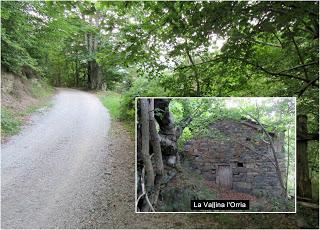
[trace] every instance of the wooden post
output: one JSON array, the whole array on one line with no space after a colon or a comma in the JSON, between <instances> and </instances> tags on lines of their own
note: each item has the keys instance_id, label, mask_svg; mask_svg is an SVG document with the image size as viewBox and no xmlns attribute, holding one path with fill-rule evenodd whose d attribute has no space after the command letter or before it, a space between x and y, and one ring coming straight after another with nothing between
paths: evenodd
<instances>
[{"instance_id":1,"label":"wooden post","mask_svg":"<svg viewBox=\"0 0 320 230\"><path fill-rule=\"evenodd\" d=\"M309 174L308 157L308 153L307 149L308 145L308 139L306 138L301 138L308 136L307 120L307 116L305 115L298 115L297 118L297 195L301 197L312 198L311 180L310 179Z\"/></svg>"}]
</instances>

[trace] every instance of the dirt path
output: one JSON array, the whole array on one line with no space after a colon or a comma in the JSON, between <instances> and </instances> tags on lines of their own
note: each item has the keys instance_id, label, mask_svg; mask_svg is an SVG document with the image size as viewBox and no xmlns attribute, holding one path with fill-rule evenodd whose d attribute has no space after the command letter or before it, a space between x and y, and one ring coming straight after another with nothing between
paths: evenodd
<instances>
[{"instance_id":1,"label":"dirt path","mask_svg":"<svg viewBox=\"0 0 320 230\"><path fill-rule=\"evenodd\" d=\"M32 115L32 125L27 126L19 135L12 138L9 142L2 146L1 161L1 227L6 228L147 228L197 228L250 227L254 228L261 226L258 222L248 223L248 215L238 214L231 215L211 214L135 214L134 209L135 194L134 189L134 142L118 122L114 121L110 122L108 112L94 95L76 90L60 89L54 100L54 106L42 115ZM273 226L272 222L265 227ZM278 218L283 220L282 215ZM282 224L288 226L287 222Z\"/></svg>"},{"instance_id":2,"label":"dirt path","mask_svg":"<svg viewBox=\"0 0 320 230\"><path fill-rule=\"evenodd\" d=\"M134 143L118 123L114 121L110 130L110 117L106 110L94 95L76 90L66 89L60 89L54 99L54 106L43 114L37 114L31 117L32 124L25 127L22 132L1 147L1 228L109 228L162 227L174 227L175 222L171 218L159 219L159 216L149 215L142 216L134 213Z\"/></svg>"},{"instance_id":3,"label":"dirt path","mask_svg":"<svg viewBox=\"0 0 320 230\"><path fill-rule=\"evenodd\" d=\"M9 142L2 146L1 163L1 210L2 228L74 228L80 226L83 217L94 208L94 195L99 188L97 187L107 170L105 163L109 155L106 143L110 121L108 113L96 97L90 94L75 90L60 89L54 99L54 107L43 114L38 114L32 117L32 125L27 126L20 134L12 138Z\"/></svg>"}]
</instances>

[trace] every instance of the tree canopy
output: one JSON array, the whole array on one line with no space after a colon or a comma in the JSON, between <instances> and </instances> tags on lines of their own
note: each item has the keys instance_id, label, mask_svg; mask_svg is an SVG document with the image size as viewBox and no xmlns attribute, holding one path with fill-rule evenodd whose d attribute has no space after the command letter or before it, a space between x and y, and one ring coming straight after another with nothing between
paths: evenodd
<instances>
[{"instance_id":1,"label":"tree canopy","mask_svg":"<svg viewBox=\"0 0 320 230\"><path fill-rule=\"evenodd\" d=\"M55 86L80 87L95 89L119 90L123 92L122 115L124 119L134 119L134 98L138 96L278 96L297 97L297 113L306 115L308 119L309 132L318 133L319 105L319 1L268 2L264 1L215 1L131 2L78 1L18 2L3 1L1 5L1 54L2 67L21 76L45 78ZM318 149L313 141L309 148L311 168L317 172Z\"/></svg>"}]
</instances>

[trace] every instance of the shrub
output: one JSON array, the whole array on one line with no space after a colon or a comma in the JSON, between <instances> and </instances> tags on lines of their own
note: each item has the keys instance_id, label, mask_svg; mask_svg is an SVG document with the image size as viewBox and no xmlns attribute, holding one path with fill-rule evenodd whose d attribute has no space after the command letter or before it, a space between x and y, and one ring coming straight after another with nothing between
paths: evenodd
<instances>
[{"instance_id":1,"label":"shrub","mask_svg":"<svg viewBox=\"0 0 320 230\"><path fill-rule=\"evenodd\" d=\"M10 110L3 108L1 110L1 133L5 135L13 135L19 132L21 124L21 121L16 118Z\"/></svg>"},{"instance_id":2,"label":"shrub","mask_svg":"<svg viewBox=\"0 0 320 230\"><path fill-rule=\"evenodd\" d=\"M127 92L123 94L123 97L121 103L120 114L120 118L124 120L133 120L135 116L135 98L138 97L151 97L156 96L158 97L163 96L167 96L168 94L160 85L160 81L155 79L150 80L146 78L142 77L140 77L134 82L132 86Z\"/></svg>"}]
</instances>

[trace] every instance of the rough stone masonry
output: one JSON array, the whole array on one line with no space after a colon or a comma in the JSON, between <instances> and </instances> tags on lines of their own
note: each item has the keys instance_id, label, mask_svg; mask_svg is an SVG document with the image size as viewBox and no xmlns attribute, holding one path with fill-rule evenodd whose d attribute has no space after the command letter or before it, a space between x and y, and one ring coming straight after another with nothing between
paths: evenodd
<instances>
[{"instance_id":1,"label":"rough stone masonry","mask_svg":"<svg viewBox=\"0 0 320 230\"><path fill-rule=\"evenodd\" d=\"M263 133L259 125L252 121L243 119L239 121L230 119L224 119L216 122L209 127L212 132L212 137L195 139L187 142L185 146L185 151L192 159L191 167L204 177L207 180L216 182L217 187L231 189L240 192L250 193L256 195L263 195L268 194L277 196L281 194L281 188L274 164L271 162L274 161L270 145L266 142L267 138L263 138ZM282 175L283 179L286 171L286 160L284 154L284 133L269 133L273 139Z\"/></svg>"}]
</instances>

